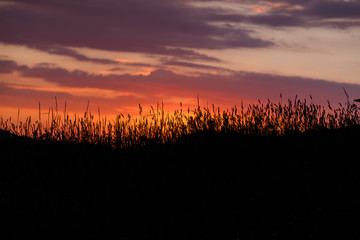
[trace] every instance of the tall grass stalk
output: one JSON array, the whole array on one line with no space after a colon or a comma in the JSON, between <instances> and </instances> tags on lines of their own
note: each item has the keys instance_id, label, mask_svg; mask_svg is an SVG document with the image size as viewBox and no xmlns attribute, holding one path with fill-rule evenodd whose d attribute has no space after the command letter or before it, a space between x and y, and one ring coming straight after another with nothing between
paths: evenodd
<instances>
[{"instance_id":1,"label":"tall grass stalk","mask_svg":"<svg viewBox=\"0 0 360 240\"><path fill-rule=\"evenodd\" d=\"M24 121L17 120L15 125L11 118L7 119L0 118L0 129L7 131L20 136L24 136L39 140L99 144L108 145L115 148L139 147L152 143L174 142L183 136L202 131L221 133L228 133L265 136L270 135L280 136L290 133L301 133L321 129L333 129L360 124L359 108L354 103L350 103L349 99L343 104L339 103L338 108L334 109L329 102L327 107L312 103L308 103L306 99L302 100L296 98L285 102L274 103L269 100L265 102L258 101L258 103L250 105L246 108L241 104L240 109L236 106L230 109L222 110L214 105L204 108L199 105L194 109L188 109L184 112L180 103L181 108L171 113L165 111L163 104L157 104L156 110L152 105L145 114L141 105L139 105L139 116L135 117L121 114L114 119L107 119L106 116L102 117L98 108L98 118L89 112L89 103L83 116L75 115L72 119L66 111L66 106L63 114L58 114L57 101L55 110L50 108L48 112L48 119L44 123L39 102L39 119L34 121L30 116Z\"/></svg>"}]
</instances>

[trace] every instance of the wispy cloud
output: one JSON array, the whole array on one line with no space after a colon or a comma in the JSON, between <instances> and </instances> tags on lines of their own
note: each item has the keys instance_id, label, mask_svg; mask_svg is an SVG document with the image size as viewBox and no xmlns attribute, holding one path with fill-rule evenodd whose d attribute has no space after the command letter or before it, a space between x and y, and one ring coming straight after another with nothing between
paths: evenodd
<instances>
[{"instance_id":1,"label":"wispy cloud","mask_svg":"<svg viewBox=\"0 0 360 240\"><path fill-rule=\"evenodd\" d=\"M73 58L79 61L84 61L97 63L104 64L117 64L118 62L114 60L101 58L91 58L85 55L79 53L75 50L68 48L55 45L54 46L46 45L30 45L31 48L34 48L38 50L44 51L50 54L52 54L66 56Z\"/></svg>"}]
</instances>

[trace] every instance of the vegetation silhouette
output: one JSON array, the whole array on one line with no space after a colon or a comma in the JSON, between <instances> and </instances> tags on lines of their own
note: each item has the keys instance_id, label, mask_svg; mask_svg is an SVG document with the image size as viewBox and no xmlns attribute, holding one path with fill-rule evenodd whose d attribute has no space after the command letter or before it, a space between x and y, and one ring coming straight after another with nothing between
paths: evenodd
<instances>
[{"instance_id":1,"label":"vegetation silhouette","mask_svg":"<svg viewBox=\"0 0 360 240\"><path fill-rule=\"evenodd\" d=\"M1 199L7 221L8 239L21 239L32 236L49 239L85 238L90 239L306 239L337 237L352 239L360 236L360 201L359 186L360 163L357 154L360 125L358 107L348 100L336 108L330 105L326 107L296 99L278 103L268 102L222 111L214 106L210 109L198 107L193 110L178 110L171 114L166 112L160 104L145 114L139 105L139 117L121 116L111 121L93 115L87 110L84 116L72 118L65 112L60 115L56 109L50 111L47 122L27 120L14 122L10 119L0 121L1 131Z\"/></svg>"},{"instance_id":2,"label":"vegetation silhouette","mask_svg":"<svg viewBox=\"0 0 360 240\"><path fill-rule=\"evenodd\" d=\"M289 99L284 102L274 103L269 100L264 103L260 101L245 108L242 103L240 109L236 106L226 110L222 110L214 105L210 108L202 108L199 104L195 109L183 111L181 102L181 108L171 113L165 111L163 104L158 104L156 109L150 105L150 110L144 115L142 105L139 105L139 116L135 117L120 114L115 119L109 120L105 117L101 117L99 109L97 117L89 112L89 101L84 116L75 115L72 119L66 109L66 101L64 113L59 113L57 107L57 100L55 109L51 109L46 113L41 112L39 103L39 118L34 122L30 116L24 122L17 119L15 124L11 118L7 119L0 118L0 128L3 134L10 134L42 141L100 144L122 149L132 147L142 147L150 143L162 143L175 142L183 136L190 135L201 132L212 132L218 134L235 134L259 136L281 136L291 133L302 133L324 129L336 129L360 124L359 109L355 103L350 103L349 97L344 89L348 100L343 104L339 103L337 108L333 109L329 101L327 107L312 103L308 103L306 99L300 100L296 96L294 100ZM43 114L47 114L47 119L42 119Z\"/></svg>"}]
</instances>

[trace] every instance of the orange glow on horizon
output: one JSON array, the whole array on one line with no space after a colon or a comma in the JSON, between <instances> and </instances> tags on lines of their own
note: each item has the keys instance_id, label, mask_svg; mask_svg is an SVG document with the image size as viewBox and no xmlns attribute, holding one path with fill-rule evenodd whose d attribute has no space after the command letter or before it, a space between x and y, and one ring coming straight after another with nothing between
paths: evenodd
<instances>
[{"instance_id":1,"label":"orange glow on horizon","mask_svg":"<svg viewBox=\"0 0 360 240\"><path fill-rule=\"evenodd\" d=\"M126 116L129 115L133 118L136 118L140 116L139 111L139 105L142 109L142 116L148 116L151 110L160 111L164 111L164 113L172 115L176 111L180 111L184 112L190 111L190 113L198 107L198 103L196 97L192 98L188 97L171 97L163 100L145 103L141 103L141 100L136 104L131 105L127 104L117 107L112 110L106 109L106 102L98 102L94 103L90 99L88 109L87 108L88 102L84 100L83 102L76 102L72 100L64 102L56 102L55 99L48 103L40 101L40 114L44 123L48 119L52 112L56 113L56 107L59 116L63 117L65 111L72 120L75 116L82 117L87 110L97 119L98 119L100 113L101 118L105 117L109 120L114 119L120 115ZM13 122L18 120L20 121L24 121L30 116L33 122L39 120L39 101L32 107L12 107L0 106L0 117L4 120L11 118ZM230 101L217 104L201 98L199 100L200 108L202 109L206 108L212 110L213 103L216 109L225 110L235 107L240 108L241 104L241 100L236 104L230 105ZM246 106L256 102L247 101L243 101L245 107Z\"/></svg>"}]
</instances>

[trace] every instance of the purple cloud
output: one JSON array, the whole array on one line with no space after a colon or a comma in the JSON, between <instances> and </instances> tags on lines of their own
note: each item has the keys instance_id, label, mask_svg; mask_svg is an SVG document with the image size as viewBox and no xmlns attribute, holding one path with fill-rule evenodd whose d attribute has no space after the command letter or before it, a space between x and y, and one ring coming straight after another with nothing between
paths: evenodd
<instances>
[{"instance_id":1,"label":"purple cloud","mask_svg":"<svg viewBox=\"0 0 360 240\"><path fill-rule=\"evenodd\" d=\"M203 49L224 49L240 47L269 47L273 43L257 38L251 37L248 32L240 29L233 29L212 25L207 22L202 9L188 6L182 1L175 1L155 0L151 1L139 0L130 0L116 1L108 0L100 1L90 0L85 2L76 0L49 1L35 0L30 2L23 0L15 0L0 7L0 42L25 45L49 52L55 49L52 53L70 56L81 61L93 61L101 63L108 63L107 59L92 59L71 50L65 47L86 47L103 50L137 52L185 57L191 57L204 60L218 60L211 57L200 54L184 48Z\"/></svg>"},{"instance_id":2,"label":"purple cloud","mask_svg":"<svg viewBox=\"0 0 360 240\"><path fill-rule=\"evenodd\" d=\"M303 11L306 15L313 16L321 18L348 18L346 19L353 18L360 18L360 1L354 0L356 1L333 0L318 0L316 1L312 1L305 5Z\"/></svg>"},{"instance_id":3,"label":"purple cloud","mask_svg":"<svg viewBox=\"0 0 360 240\"><path fill-rule=\"evenodd\" d=\"M67 56L75 59L79 61L84 61L97 63L104 64L118 64L118 62L114 60L109 59L95 58L91 58L79 53L76 51L72 49L64 47L58 46L53 46L47 45L49 46L43 45L31 45L30 47L43 51L44 51L50 54Z\"/></svg>"},{"instance_id":4,"label":"purple cloud","mask_svg":"<svg viewBox=\"0 0 360 240\"><path fill-rule=\"evenodd\" d=\"M25 71L29 69L27 66L22 65L18 65L15 61L7 59L1 59L0 57L0 73L11 73L15 71L19 71L21 72Z\"/></svg>"},{"instance_id":5,"label":"purple cloud","mask_svg":"<svg viewBox=\"0 0 360 240\"><path fill-rule=\"evenodd\" d=\"M341 27L360 26L360 1L328 0L286 0L276 1L275 5L273 1L266 0L262 1L255 1L241 0L233 2L255 5L258 4L265 4L264 11L265 12L254 15L250 15L235 13L233 11L221 9L208 9L209 14L207 16L209 21L242 22L254 24L265 25L275 27Z\"/></svg>"},{"instance_id":6,"label":"purple cloud","mask_svg":"<svg viewBox=\"0 0 360 240\"><path fill-rule=\"evenodd\" d=\"M280 27L288 26L296 27L329 26L347 27L360 25L360 1L324 0L280 0L284 4L273 7L265 13L254 15L247 15L220 8L206 8L194 7L186 0L169 1L163 0L148 1L144 0L103 1L89 0L85 2L77 0L65 0L61 1L49 0L34 0L30 2L25 0L5 0L0 9L0 41L6 43L21 44L54 54L65 55L81 61L87 61L105 64L113 64L114 60L87 57L67 47L86 47L103 50L136 52L174 56L185 59L191 59L207 61L220 61L219 59L196 52L192 49L227 49L243 47L251 48L272 46L274 43L250 36L250 30L227 27L226 24L220 25L210 24L214 22L237 22ZM253 4L263 3L272 6L273 1L259 1L239 0L234 3Z\"/></svg>"},{"instance_id":7,"label":"purple cloud","mask_svg":"<svg viewBox=\"0 0 360 240\"><path fill-rule=\"evenodd\" d=\"M16 68L17 70L18 66L16 62L11 60L1 60L0 58L0 73L12 73Z\"/></svg>"}]
</instances>

